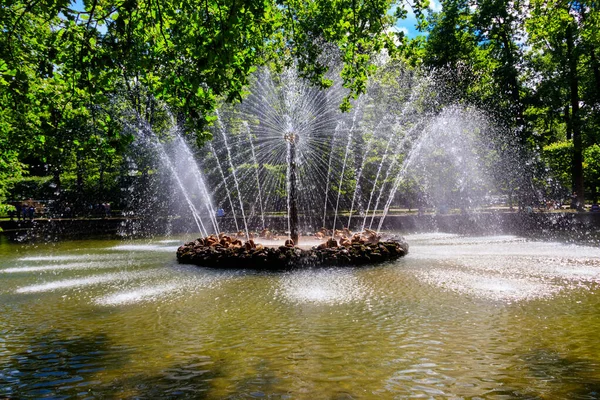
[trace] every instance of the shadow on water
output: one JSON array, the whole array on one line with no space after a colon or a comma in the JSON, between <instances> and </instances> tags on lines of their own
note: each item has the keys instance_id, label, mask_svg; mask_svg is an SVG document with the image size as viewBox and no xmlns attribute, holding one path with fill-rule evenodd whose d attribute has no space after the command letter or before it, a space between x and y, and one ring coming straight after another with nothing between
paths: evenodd
<instances>
[{"instance_id":1,"label":"shadow on water","mask_svg":"<svg viewBox=\"0 0 600 400\"><path fill-rule=\"evenodd\" d=\"M280 384L280 378L267 361L261 360L255 367L255 373L237 382L235 386L235 394L228 396L229 399L260 398L285 399L293 398L290 393L277 386Z\"/></svg>"},{"instance_id":2,"label":"shadow on water","mask_svg":"<svg viewBox=\"0 0 600 400\"><path fill-rule=\"evenodd\" d=\"M43 398L59 399L84 398L186 399L239 398L252 398L268 396L272 398L289 398L288 393L278 393L274 385L278 381L277 374L264 364L257 365L255 373L245 379L234 382L227 381L226 375L222 373L224 360L215 360L207 356L197 356L182 363L176 363L155 374L136 373L123 375L121 371L126 371L132 355L131 349L116 345L104 334L81 336L65 336L57 332L50 332L43 335L23 351L12 355L4 362L0 361L0 399ZM213 384L218 380L225 384L218 388Z\"/></svg>"},{"instance_id":3,"label":"shadow on water","mask_svg":"<svg viewBox=\"0 0 600 400\"><path fill-rule=\"evenodd\" d=\"M242 380L230 381L224 371L223 359L214 361L209 357L197 357L189 362L177 364L165 369L158 374L138 374L111 382L111 388L102 394L112 397L119 398L152 399L238 399L257 398L286 399L291 397L287 391L278 390L277 385L279 381L276 372L272 371L263 361L256 366L256 372Z\"/></svg>"},{"instance_id":4,"label":"shadow on water","mask_svg":"<svg viewBox=\"0 0 600 400\"><path fill-rule=\"evenodd\" d=\"M141 374L106 380L105 376L110 374L111 370L125 370L131 355L131 350L113 344L105 334L65 337L56 332L50 332L27 346L26 350L10 356L6 362L0 363L0 399L43 398L62 399L88 397L131 398L202 398L210 389L210 383L217 375L214 371L214 364L208 359L198 359L187 364L169 367L156 376Z\"/></svg>"},{"instance_id":5,"label":"shadow on water","mask_svg":"<svg viewBox=\"0 0 600 400\"><path fill-rule=\"evenodd\" d=\"M585 359L572 357L566 357L555 351L547 349L537 349L524 355L522 359L525 364L525 368L522 372L523 376L528 378L530 385L525 389L510 389L510 383L506 383L506 389L500 391L494 390L494 396L505 395L509 398L538 400L545 399L584 399L589 400L600 399L600 378L597 373L600 369L600 365L593 361Z\"/></svg>"},{"instance_id":6,"label":"shadow on water","mask_svg":"<svg viewBox=\"0 0 600 400\"><path fill-rule=\"evenodd\" d=\"M112 381L109 388L103 391L102 395L117 398L156 399L203 399L216 398L211 396L212 382L221 375L219 366L212 362L209 357L199 357L185 363L176 364L154 375L150 374L136 374Z\"/></svg>"},{"instance_id":7,"label":"shadow on water","mask_svg":"<svg viewBox=\"0 0 600 400\"><path fill-rule=\"evenodd\" d=\"M600 378L598 374L600 370L600 364L591 360L572 357L566 357L556 351L545 349L540 349L531 353L525 357L525 361L533 377L538 380L556 385L557 389L548 394L553 398L576 399L600 399Z\"/></svg>"},{"instance_id":8,"label":"shadow on water","mask_svg":"<svg viewBox=\"0 0 600 400\"><path fill-rule=\"evenodd\" d=\"M40 337L34 343L30 343L25 351L11 355L7 362L0 364L0 397L9 398L53 398L60 399L91 394L100 382L94 379L95 375L104 372L108 364L117 367L124 364L128 358L127 351L114 348L105 334L82 336L62 337L58 332L50 332Z\"/></svg>"}]
</instances>

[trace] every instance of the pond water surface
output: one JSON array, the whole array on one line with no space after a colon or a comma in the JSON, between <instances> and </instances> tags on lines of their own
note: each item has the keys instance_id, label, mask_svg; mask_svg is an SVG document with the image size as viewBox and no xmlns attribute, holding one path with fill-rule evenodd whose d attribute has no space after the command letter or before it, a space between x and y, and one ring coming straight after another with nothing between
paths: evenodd
<instances>
[{"instance_id":1,"label":"pond water surface","mask_svg":"<svg viewBox=\"0 0 600 400\"><path fill-rule=\"evenodd\" d=\"M134 241L76 241L34 246L0 244L0 398L249 398L328 399L389 398L581 399L600 398L600 248L532 241L511 236L469 237L445 234L424 234L405 237L411 245L409 256L387 265L358 269L318 269L275 274L238 270L224 272L177 264L174 250L187 238Z\"/></svg>"}]
</instances>

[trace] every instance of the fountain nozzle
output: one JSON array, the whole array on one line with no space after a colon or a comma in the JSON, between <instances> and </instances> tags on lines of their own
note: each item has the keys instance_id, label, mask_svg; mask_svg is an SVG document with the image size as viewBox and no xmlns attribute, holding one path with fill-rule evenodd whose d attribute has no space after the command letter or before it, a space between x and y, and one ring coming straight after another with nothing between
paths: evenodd
<instances>
[{"instance_id":1,"label":"fountain nozzle","mask_svg":"<svg viewBox=\"0 0 600 400\"><path fill-rule=\"evenodd\" d=\"M298 135L293 132L286 132L284 135L284 140L292 144L294 144L298 142Z\"/></svg>"}]
</instances>

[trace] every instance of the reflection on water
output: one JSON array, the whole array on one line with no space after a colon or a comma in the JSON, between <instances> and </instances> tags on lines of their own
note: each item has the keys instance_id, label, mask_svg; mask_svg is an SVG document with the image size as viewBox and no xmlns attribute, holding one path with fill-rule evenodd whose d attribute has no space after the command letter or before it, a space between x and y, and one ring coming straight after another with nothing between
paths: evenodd
<instances>
[{"instance_id":1,"label":"reflection on water","mask_svg":"<svg viewBox=\"0 0 600 400\"><path fill-rule=\"evenodd\" d=\"M18 267L6 268L0 271L2 273L28 273L46 271L53 271L69 269L74 270L78 270L92 268L96 269L101 268L122 268L122 264L118 263L96 262L79 262L75 263L53 264L48 265L30 266L24 266Z\"/></svg>"},{"instance_id":2,"label":"reflection on water","mask_svg":"<svg viewBox=\"0 0 600 400\"><path fill-rule=\"evenodd\" d=\"M365 285L361 283L360 279L355 275L355 271L350 269L331 269L329 270L305 271L295 271L282 276L279 283L279 290L286 300L294 302L310 302L328 304L341 304L354 301L360 301L364 299L367 294Z\"/></svg>"},{"instance_id":3,"label":"reflection on water","mask_svg":"<svg viewBox=\"0 0 600 400\"><path fill-rule=\"evenodd\" d=\"M160 299L159 295L175 290L179 287L174 283L157 286L148 286L129 291L112 294L98 299L96 300L97 304L109 305L129 304L144 301L159 301Z\"/></svg>"},{"instance_id":4,"label":"reflection on water","mask_svg":"<svg viewBox=\"0 0 600 400\"><path fill-rule=\"evenodd\" d=\"M179 242L171 238L149 242L82 241L35 247L0 244L0 398L42 397L127 398L335 398L600 398L600 300L596 294L600 280L600 248L544 242L534 242L510 236L468 237L436 233L410 236L411 254L402 260L379 267L318 269L274 274L237 270L223 272L176 264L174 250Z\"/></svg>"},{"instance_id":5,"label":"reflection on water","mask_svg":"<svg viewBox=\"0 0 600 400\"><path fill-rule=\"evenodd\" d=\"M159 241L160 245L154 244L135 244L119 245L111 247L110 250L121 251L133 252L148 251L163 252L167 252L171 253L177 250L178 246L164 246L165 241L161 241ZM166 241L166 242L170 243L172 241Z\"/></svg>"},{"instance_id":6,"label":"reflection on water","mask_svg":"<svg viewBox=\"0 0 600 400\"><path fill-rule=\"evenodd\" d=\"M119 273L115 274L110 274L98 275L82 278L68 279L49 282L35 285L23 286L16 289L16 293L42 292L49 291L53 291L60 289L76 288L80 287L112 282L120 280L127 280L131 278L131 274L123 273Z\"/></svg>"}]
</instances>

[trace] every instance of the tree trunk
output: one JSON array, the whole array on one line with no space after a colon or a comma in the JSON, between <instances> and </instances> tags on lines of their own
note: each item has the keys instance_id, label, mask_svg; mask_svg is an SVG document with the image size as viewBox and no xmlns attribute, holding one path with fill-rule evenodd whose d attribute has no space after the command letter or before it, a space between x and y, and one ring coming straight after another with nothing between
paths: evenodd
<instances>
[{"instance_id":1,"label":"tree trunk","mask_svg":"<svg viewBox=\"0 0 600 400\"><path fill-rule=\"evenodd\" d=\"M507 63L510 69L510 73L507 78L507 83L511 91L511 98L515 112L515 127L524 132L525 124L522 102L520 96L520 89L518 81L517 72L515 65L514 55L512 51L513 47L512 43L507 32L506 26L502 31L502 40Z\"/></svg>"},{"instance_id":2,"label":"tree trunk","mask_svg":"<svg viewBox=\"0 0 600 400\"><path fill-rule=\"evenodd\" d=\"M590 57L595 84L595 100L596 104L600 104L600 63L593 47L590 51Z\"/></svg>"},{"instance_id":3,"label":"tree trunk","mask_svg":"<svg viewBox=\"0 0 600 400\"><path fill-rule=\"evenodd\" d=\"M569 104L565 104L564 113L564 118L566 126L566 139L571 141L572 137L572 128L570 114L570 108Z\"/></svg>"},{"instance_id":4,"label":"tree trunk","mask_svg":"<svg viewBox=\"0 0 600 400\"><path fill-rule=\"evenodd\" d=\"M570 101L571 105L571 121L573 141L572 176L572 180L574 205L578 210L582 210L585 204L583 168L583 150L581 130L581 119L579 107L580 100L578 91L579 81L577 66L579 59L577 52L574 45L574 29L572 25L568 25L566 30L567 48L567 58L569 74Z\"/></svg>"}]
</instances>

